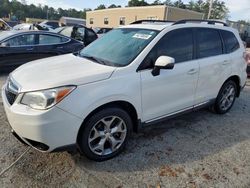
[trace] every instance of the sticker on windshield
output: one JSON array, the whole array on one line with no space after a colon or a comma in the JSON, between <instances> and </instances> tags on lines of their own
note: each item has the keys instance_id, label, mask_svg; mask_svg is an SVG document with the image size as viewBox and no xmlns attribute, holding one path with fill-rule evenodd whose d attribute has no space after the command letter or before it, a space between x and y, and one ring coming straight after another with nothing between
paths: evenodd
<instances>
[{"instance_id":1,"label":"sticker on windshield","mask_svg":"<svg viewBox=\"0 0 250 188\"><path fill-rule=\"evenodd\" d=\"M135 38L147 40L150 39L152 35L147 34L143 34L137 33L132 37Z\"/></svg>"}]
</instances>

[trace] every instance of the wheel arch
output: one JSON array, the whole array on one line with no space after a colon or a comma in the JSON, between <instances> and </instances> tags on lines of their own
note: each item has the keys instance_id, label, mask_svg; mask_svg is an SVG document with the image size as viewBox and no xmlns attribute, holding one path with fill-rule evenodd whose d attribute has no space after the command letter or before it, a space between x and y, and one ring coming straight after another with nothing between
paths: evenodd
<instances>
[{"instance_id":1,"label":"wheel arch","mask_svg":"<svg viewBox=\"0 0 250 188\"><path fill-rule=\"evenodd\" d=\"M237 97L241 96L240 95L241 89L241 84L240 86L241 81L239 76L235 75L231 76L222 84L224 85L227 81L231 80L235 82L237 86Z\"/></svg>"},{"instance_id":2,"label":"wheel arch","mask_svg":"<svg viewBox=\"0 0 250 188\"><path fill-rule=\"evenodd\" d=\"M83 121L83 122L80 127L78 131L77 137L77 141L78 143L79 136L81 132L84 128L84 125L92 115L106 108L111 107L118 107L122 109L128 113L132 120L133 124L133 131L136 132L138 131L139 122L138 118L138 114L135 107L129 102L123 100L119 100L117 101L109 102L98 107L89 113Z\"/></svg>"}]
</instances>

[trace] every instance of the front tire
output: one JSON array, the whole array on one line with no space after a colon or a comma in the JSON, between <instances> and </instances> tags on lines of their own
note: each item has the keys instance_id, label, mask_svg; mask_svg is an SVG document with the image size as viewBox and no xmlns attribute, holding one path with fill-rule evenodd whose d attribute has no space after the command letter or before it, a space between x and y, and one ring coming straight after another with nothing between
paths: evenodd
<instances>
[{"instance_id":1,"label":"front tire","mask_svg":"<svg viewBox=\"0 0 250 188\"><path fill-rule=\"evenodd\" d=\"M82 130L79 134L78 141L81 151L87 157L92 160L97 161L104 161L112 158L122 152L126 145L129 136L130 136L132 128L132 121L130 117L127 112L122 109L118 107L110 107L102 110L96 113L87 120Z\"/></svg>"},{"instance_id":2,"label":"front tire","mask_svg":"<svg viewBox=\"0 0 250 188\"><path fill-rule=\"evenodd\" d=\"M220 90L215 102L214 106L213 107L214 111L219 114L224 114L228 112L232 107L235 101L237 92L237 87L235 82L231 80L229 80L224 84Z\"/></svg>"}]
</instances>

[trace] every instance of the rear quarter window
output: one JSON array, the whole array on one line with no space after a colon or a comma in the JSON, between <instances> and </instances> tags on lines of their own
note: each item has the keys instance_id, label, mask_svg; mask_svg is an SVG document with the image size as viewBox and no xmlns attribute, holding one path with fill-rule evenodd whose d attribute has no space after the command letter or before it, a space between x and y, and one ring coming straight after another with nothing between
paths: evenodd
<instances>
[{"instance_id":1,"label":"rear quarter window","mask_svg":"<svg viewBox=\"0 0 250 188\"><path fill-rule=\"evenodd\" d=\"M240 48L240 45L237 39L233 33L229 31L221 30L220 33L221 31L222 39L223 37L225 47L226 53L231 53L235 51Z\"/></svg>"}]
</instances>

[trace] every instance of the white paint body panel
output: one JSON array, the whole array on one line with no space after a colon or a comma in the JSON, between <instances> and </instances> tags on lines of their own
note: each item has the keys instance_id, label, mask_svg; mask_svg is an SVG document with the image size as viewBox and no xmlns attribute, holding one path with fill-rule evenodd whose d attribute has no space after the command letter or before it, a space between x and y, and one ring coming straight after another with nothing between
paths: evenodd
<instances>
[{"instance_id":1,"label":"white paint body panel","mask_svg":"<svg viewBox=\"0 0 250 188\"><path fill-rule=\"evenodd\" d=\"M160 39L169 31L180 28L193 27L217 28L233 31L239 40L239 35L232 29L220 26L214 26L206 24L184 24L169 26L156 25L152 26L143 24L126 26L128 28L144 28L162 30L140 54L136 58L132 63L125 67L118 68L114 67L101 65L82 58L77 57L71 54L44 59L35 61L22 66L12 73L11 76L21 87L20 94L12 106L7 103L3 87L2 94L4 107L9 121L13 129L22 137L38 141L46 144L50 147L48 152L60 147L76 143L77 135L83 121L92 111L101 106L110 102L117 101L126 101L133 105L137 112L138 118L143 122L158 118L193 106L197 104L205 102L216 97L221 86L229 77L235 75L240 78L240 86L244 86L246 79L246 64L243 58L244 47L240 41L240 49L229 55L223 55L176 64L173 70L162 70L159 76L153 77L149 69L137 72L137 69L145 57ZM21 104L20 101L23 92L47 89L66 85L76 85L77 87L74 91L55 106L48 110L43 111L35 110ZM220 65L226 60L228 65ZM194 71L190 75L189 71L193 69Z\"/></svg>"}]
</instances>

